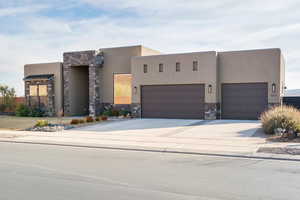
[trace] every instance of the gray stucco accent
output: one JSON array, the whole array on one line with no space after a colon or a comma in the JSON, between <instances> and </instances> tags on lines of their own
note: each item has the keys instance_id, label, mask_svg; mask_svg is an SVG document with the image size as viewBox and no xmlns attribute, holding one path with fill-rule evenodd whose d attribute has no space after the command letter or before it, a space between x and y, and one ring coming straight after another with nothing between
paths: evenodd
<instances>
[{"instance_id":1,"label":"gray stucco accent","mask_svg":"<svg viewBox=\"0 0 300 200\"><path fill-rule=\"evenodd\" d=\"M71 67L76 66L89 66L89 116L95 116L99 114L101 109L100 87L100 83L99 68L103 66L104 61L104 57L102 52L92 50L91 51L68 52L63 54L63 64L64 86L64 111L65 115L70 115L70 93L69 95L70 89L70 77Z\"/></svg>"}]
</instances>

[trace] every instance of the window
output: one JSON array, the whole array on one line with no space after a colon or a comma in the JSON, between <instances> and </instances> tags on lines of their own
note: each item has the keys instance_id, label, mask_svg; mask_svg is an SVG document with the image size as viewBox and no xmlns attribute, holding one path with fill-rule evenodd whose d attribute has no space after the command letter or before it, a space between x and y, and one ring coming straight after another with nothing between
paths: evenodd
<instances>
[{"instance_id":1,"label":"window","mask_svg":"<svg viewBox=\"0 0 300 200\"><path fill-rule=\"evenodd\" d=\"M30 85L29 88L30 92L29 90L29 95L32 96L47 96L48 94L47 89L47 85Z\"/></svg>"},{"instance_id":2,"label":"window","mask_svg":"<svg viewBox=\"0 0 300 200\"><path fill-rule=\"evenodd\" d=\"M114 104L131 104L132 88L131 90L132 76L131 74L115 74L114 77Z\"/></svg>"},{"instance_id":3,"label":"window","mask_svg":"<svg viewBox=\"0 0 300 200\"><path fill-rule=\"evenodd\" d=\"M179 72L180 70L180 63L178 61L176 64L176 72Z\"/></svg>"},{"instance_id":4,"label":"window","mask_svg":"<svg viewBox=\"0 0 300 200\"><path fill-rule=\"evenodd\" d=\"M47 87L47 85L39 85L38 88L39 94L38 92L39 96L48 96Z\"/></svg>"},{"instance_id":5,"label":"window","mask_svg":"<svg viewBox=\"0 0 300 200\"><path fill-rule=\"evenodd\" d=\"M144 73L147 73L148 72L148 68L147 64L144 64L143 69Z\"/></svg>"},{"instance_id":6,"label":"window","mask_svg":"<svg viewBox=\"0 0 300 200\"><path fill-rule=\"evenodd\" d=\"M159 72L163 72L163 64L159 64Z\"/></svg>"},{"instance_id":7,"label":"window","mask_svg":"<svg viewBox=\"0 0 300 200\"><path fill-rule=\"evenodd\" d=\"M198 71L198 62L197 61L193 61L193 71Z\"/></svg>"},{"instance_id":8,"label":"window","mask_svg":"<svg viewBox=\"0 0 300 200\"><path fill-rule=\"evenodd\" d=\"M30 92L29 90L29 95L32 96L38 96L37 91L37 85L30 85L29 88Z\"/></svg>"}]
</instances>

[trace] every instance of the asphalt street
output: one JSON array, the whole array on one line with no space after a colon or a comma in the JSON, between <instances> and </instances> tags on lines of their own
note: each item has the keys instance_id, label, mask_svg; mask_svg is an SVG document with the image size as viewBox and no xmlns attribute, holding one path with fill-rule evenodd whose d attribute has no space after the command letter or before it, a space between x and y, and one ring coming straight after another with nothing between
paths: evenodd
<instances>
[{"instance_id":1,"label":"asphalt street","mask_svg":"<svg viewBox=\"0 0 300 200\"><path fill-rule=\"evenodd\" d=\"M227 200L244 199L285 199L299 199L300 189L300 162L256 159L234 158L166 153L144 152L99 149L28 144L0 143L0 200L28 199L33 200L58 200L107 199L119 200L170 199L174 200L181 199Z\"/></svg>"}]
</instances>

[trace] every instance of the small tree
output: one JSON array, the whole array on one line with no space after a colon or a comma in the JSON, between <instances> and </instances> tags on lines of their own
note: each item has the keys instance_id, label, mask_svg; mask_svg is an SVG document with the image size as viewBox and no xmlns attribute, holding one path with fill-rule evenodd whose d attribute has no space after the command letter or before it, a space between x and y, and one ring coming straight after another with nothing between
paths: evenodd
<instances>
[{"instance_id":1,"label":"small tree","mask_svg":"<svg viewBox=\"0 0 300 200\"><path fill-rule=\"evenodd\" d=\"M8 86L4 85L0 85L0 97L2 101L1 103L0 101L1 107L0 105L1 110L0 111L10 110L11 111L15 110L16 104L15 97L16 99L16 93L14 88L9 88Z\"/></svg>"}]
</instances>

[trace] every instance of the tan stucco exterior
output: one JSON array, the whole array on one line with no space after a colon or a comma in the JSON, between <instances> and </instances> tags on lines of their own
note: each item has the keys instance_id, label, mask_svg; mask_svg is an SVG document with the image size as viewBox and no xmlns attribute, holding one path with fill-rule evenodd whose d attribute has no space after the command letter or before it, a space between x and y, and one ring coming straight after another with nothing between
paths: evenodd
<instances>
[{"instance_id":1,"label":"tan stucco exterior","mask_svg":"<svg viewBox=\"0 0 300 200\"><path fill-rule=\"evenodd\" d=\"M281 101L280 94L282 89L283 79L283 73L284 69L282 67L283 63L281 61L282 56L280 49L264 49L260 50L235 51L225 52L218 52L219 85L220 89L222 83L243 83L268 82L268 103L280 103ZM276 93L272 92L272 85L274 82L276 85ZM219 102L221 102L221 91L219 90Z\"/></svg>"},{"instance_id":2,"label":"tan stucco exterior","mask_svg":"<svg viewBox=\"0 0 300 200\"><path fill-rule=\"evenodd\" d=\"M280 104L284 90L285 82L285 61L280 49L268 49L237 51L219 52L214 51L171 54L162 54L158 51L140 45L124 47L106 48L99 49L102 53L104 62L99 67L97 73L89 73L98 75L96 81L90 81L88 66L81 66L71 67L69 76L68 85L67 97L70 97L70 115L83 114L90 102L89 95L90 88L94 88L100 95L100 104L114 104L114 74L132 74L132 104L141 104L141 86L146 85L163 85L186 84L205 84L205 101L207 110L218 109L222 94L221 87L223 83L268 83L268 102L270 105L275 104ZM62 63L58 63L33 64L25 65L24 71L24 75L54 74L55 78L55 107L57 113L63 106L63 83ZM198 62L198 70L194 72L193 67L194 60ZM176 63L180 63L180 71L176 73ZM159 72L159 65L163 63L163 72ZM143 69L145 64L149 67L146 74ZM88 85L95 82L100 83L96 87ZM272 84L276 84L276 91L272 92ZM212 91L208 91L208 85L211 85ZM93 97L97 95L90 95Z\"/></svg>"},{"instance_id":3,"label":"tan stucco exterior","mask_svg":"<svg viewBox=\"0 0 300 200\"><path fill-rule=\"evenodd\" d=\"M148 55L154 55L159 54L159 52L139 45L139 46L120 47L112 48L106 48L100 49L104 54L104 65L100 71L101 82L100 87L100 92L102 95L101 99L103 103L113 103L113 78L114 74L122 73L125 74L131 74L131 58L135 56Z\"/></svg>"},{"instance_id":4,"label":"tan stucco exterior","mask_svg":"<svg viewBox=\"0 0 300 200\"><path fill-rule=\"evenodd\" d=\"M174 54L162 55L146 56L132 57L132 73L133 79L132 88L137 87L137 93L133 92L132 101L134 103L140 103L140 85L151 85L174 84L204 84L207 86L210 84L213 88L212 93L208 93L207 88L205 90L205 103L216 103L217 99L216 92L217 71L216 64L216 52L212 51L210 52L198 52L194 53ZM198 71L193 71L193 61L198 61ZM180 63L181 72L176 72L176 62ZM143 67L146 63L148 67L148 72L146 73L143 72ZM159 64L163 64L164 71L159 73Z\"/></svg>"},{"instance_id":5,"label":"tan stucco exterior","mask_svg":"<svg viewBox=\"0 0 300 200\"><path fill-rule=\"evenodd\" d=\"M50 63L32 64L28 64L24 66L24 77L31 75L51 74L54 74L54 80L55 108L55 112L57 113L62 110L63 104L63 82L62 67L62 63L58 62L53 62L55 63Z\"/></svg>"}]
</instances>

